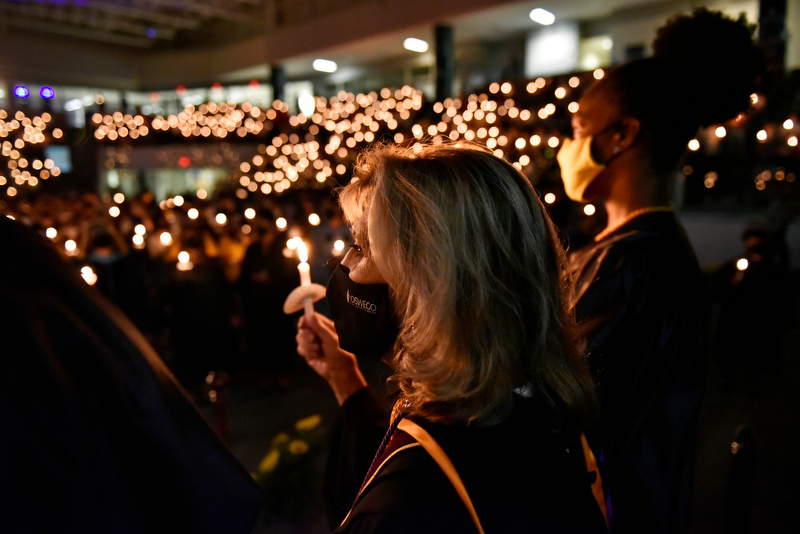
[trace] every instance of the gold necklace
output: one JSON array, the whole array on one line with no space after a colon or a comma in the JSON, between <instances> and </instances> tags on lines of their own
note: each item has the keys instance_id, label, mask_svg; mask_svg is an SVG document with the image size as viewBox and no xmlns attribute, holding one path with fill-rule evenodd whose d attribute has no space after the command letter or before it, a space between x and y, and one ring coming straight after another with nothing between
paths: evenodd
<instances>
[{"instance_id":1,"label":"gold necklace","mask_svg":"<svg viewBox=\"0 0 800 534\"><path fill-rule=\"evenodd\" d=\"M625 225L637 217L648 213L659 212L670 212L674 210L671 206L654 206L637 209L628 214L623 220L611 227L605 229L597 234L594 238L594 242L598 242L606 237L621 227Z\"/></svg>"}]
</instances>

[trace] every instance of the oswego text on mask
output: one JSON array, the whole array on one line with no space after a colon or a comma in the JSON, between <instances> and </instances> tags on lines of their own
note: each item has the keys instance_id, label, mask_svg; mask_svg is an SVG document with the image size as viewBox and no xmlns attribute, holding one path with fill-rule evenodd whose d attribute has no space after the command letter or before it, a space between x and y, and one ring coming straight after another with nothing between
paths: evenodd
<instances>
[{"instance_id":1,"label":"oswego text on mask","mask_svg":"<svg viewBox=\"0 0 800 534\"><path fill-rule=\"evenodd\" d=\"M347 294L347 302L352 305L369 313L376 314L377 312L377 307L375 304L359 298L350 294L348 289Z\"/></svg>"}]
</instances>

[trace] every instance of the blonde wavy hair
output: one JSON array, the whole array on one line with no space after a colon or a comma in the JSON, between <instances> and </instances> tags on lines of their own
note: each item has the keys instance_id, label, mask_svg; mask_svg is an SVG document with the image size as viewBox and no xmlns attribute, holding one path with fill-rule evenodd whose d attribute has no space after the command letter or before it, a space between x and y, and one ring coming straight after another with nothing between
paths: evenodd
<instances>
[{"instance_id":1,"label":"blonde wavy hair","mask_svg":"<svg viewBox=\"0 0 800 534\"><path fill-rule=\"evenodd\" d=\"M364 152L357 162L353 182L339 192L339 201L350 223L367 223L367 252L391 288L401 325L392 360L395 381L410 402L410 414L449 424L491 425L509 415L515 388L527 388L550 407L556 425L563 428L583 424L595 406L590 377L579 362L572 334L575 325L563 298L565 255L550 219L527 179L511 165L474 144L419 144L412 148L382 145Z\"/></svg>"}]
</instances>

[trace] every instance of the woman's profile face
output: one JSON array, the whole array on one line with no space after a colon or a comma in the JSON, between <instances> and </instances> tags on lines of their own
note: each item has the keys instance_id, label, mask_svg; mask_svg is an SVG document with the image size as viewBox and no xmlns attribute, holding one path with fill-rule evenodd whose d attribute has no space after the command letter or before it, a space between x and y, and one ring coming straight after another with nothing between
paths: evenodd
<instances>
[{"instance_id":1,"label":"woman's profile face","mask_svg":"<svg viewBox=\"0 0 800 534\"><path fill-rule=\"evenodd\" d=\"M363 284L370 284L387 283L378 270L371 256L368 238L367 214L366 213L352 226L351 230L354 240L354 244L348 251L341 263L350 270L349 276L352 281Z\"/></svg>"},{"instance_id":2,"label":"woman's profile face","mask_svg":"<svg viewBox=\"0 0 800 534\"><path fill-rule=\"evenodd\" d=\"M619 139L620 111L609 83L600 83L585 93L579 101L579 109L572 115L573 139L580 139L592 136L591 154L595 161L608 166L613 164L615 157L620 150ZM609 180L613 180L614 172L607 167L599 173L588 185L584 193L585 199L594 199L607 193L609 185Z\"/></svg>"}]
</instances>

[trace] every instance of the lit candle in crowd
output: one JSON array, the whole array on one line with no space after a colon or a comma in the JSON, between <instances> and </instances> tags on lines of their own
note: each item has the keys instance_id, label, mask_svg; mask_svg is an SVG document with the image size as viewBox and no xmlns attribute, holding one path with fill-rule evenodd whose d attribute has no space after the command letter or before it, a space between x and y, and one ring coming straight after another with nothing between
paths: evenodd
<instances>
[{"instance_id":1,"label":"lit candle in crowd","mask_svg":"<svg viewBox=\"0 0 800 534\"><path fill-rule=\"evenodd\" d=\"M306 246L302 240L298 238L297 243L298 257L300 261L298 265L298 270L300 274L301 286L311 286L310 267L308 263L308 254ZM302 302L303 302L306 317L309 318L313 315L313 303L310 297L305 297Z\"/></svg>"},{"instance_id":2,"label":"lit candle in crowd","mask_svg":"<svg viewBox=\"0 0 800 534\"><path fill-rule=\"evenodd\" d=\"M183 271L188 271L193 269L193 264L190 260L190 256L189 252L185 251L181 251L178 255L178 261L176 266L178 270Z\"/></svg>"}]
</instances>

